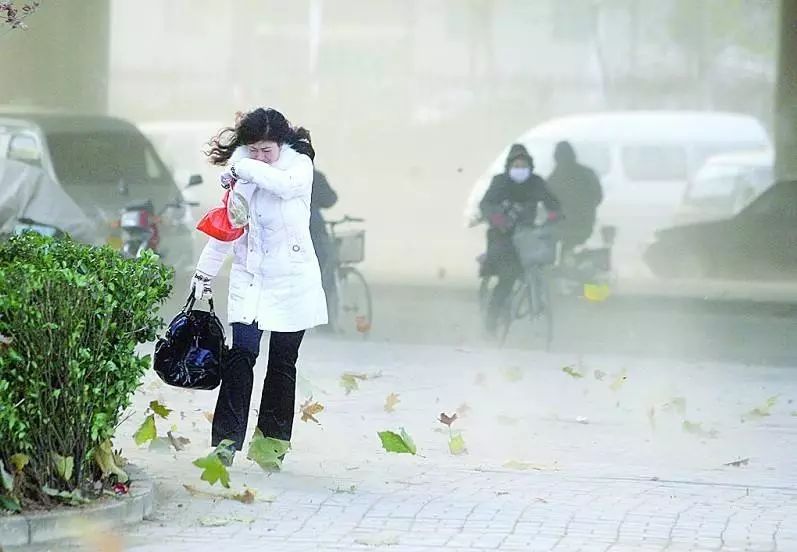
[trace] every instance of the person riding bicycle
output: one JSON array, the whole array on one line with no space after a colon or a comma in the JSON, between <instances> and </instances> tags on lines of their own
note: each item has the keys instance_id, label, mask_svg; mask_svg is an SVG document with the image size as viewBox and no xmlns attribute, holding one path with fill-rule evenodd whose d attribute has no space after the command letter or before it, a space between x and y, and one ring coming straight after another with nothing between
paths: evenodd
<instances>
[{"instance_id":1,"label":"person riding bicycle","mask_svg":"<svg viewBox=\"0 0 797 552\"><path fill-rule=\"evenodd\" d=\"M561 211L559 200L550 192L544 179L533 172L534 166L532 157L522 144L513 144L508 155L504 173L495 176L480 204L480 209L483 217L488 223L486 256L480 270L480 277L498 276L498 282L491 295L487 311L486 326L488 333L495 334L498 317L505 302L510 295L516 280L523 272L511 238L517 224L532 224L536 221L538 204L543 203L551 220L557 219Z\"/></svg>"},{"instance_id":2,"label":"person riding bicycle","mask_svg":"<svg viewBox=\"0 0 797 552\"><path fill-rule=\"evenodd\" d=\"M310 210L310 234L319 262L322 278L322 284L326 295L328 311L333 309L336 303L334 276L334 251L327 228L326 222L320 210L333 207L338 202L338 195L330 185L325 175L320 171L314 169ZM330 329L326 326L322 327Z\"/></svg>"}]
</instances>

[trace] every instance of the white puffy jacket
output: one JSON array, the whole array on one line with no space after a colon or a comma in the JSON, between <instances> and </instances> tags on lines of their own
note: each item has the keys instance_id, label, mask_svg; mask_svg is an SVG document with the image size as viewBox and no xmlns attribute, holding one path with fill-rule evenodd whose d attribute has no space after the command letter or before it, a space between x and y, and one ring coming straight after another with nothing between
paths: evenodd
<instances>
[{"instance_id":1,"label":"white puffy jacket","mask_svg":"<svg viewBox=\"0 0 797 552\"><path fill-rule=\"evenodd\" d=\"M283 145L277 162L272 165L246 158L234 162L234 169L239 178L234 190L248 198L250 216L248 228L242 237L232 242L222 242L211 238L199 258L196 270L213 277L217 275L227 255L232 252L234 257L230 278L228 309L228 322L256 323L262 331L295 332L327 323L326 301L322 285L319 265L309 232L310 207L314 165L309 157L298 153L289 146ZM242 157L245 148L239 148L232 160Z\"/></svg>"}]
</instances>

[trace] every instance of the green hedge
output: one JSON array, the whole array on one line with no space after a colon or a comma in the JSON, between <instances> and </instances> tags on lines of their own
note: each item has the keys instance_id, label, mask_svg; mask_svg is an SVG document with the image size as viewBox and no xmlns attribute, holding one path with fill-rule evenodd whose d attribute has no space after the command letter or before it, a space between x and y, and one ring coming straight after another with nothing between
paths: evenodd
<instances>
[{"instance_id":1,"label":"green hedge","mask_svg":"<svg viewBox=\"0 0 797 552\"><path fill-rule=\"evenodd\" d=\"M0 356L0 506L13 510L30 503L50 505L55 500L81 501L101 487L95 483L116 471L110 452L110 440L151 359L138 356L134 352L138 344L153 340L162 324L158 309L171 292L172 273L152 255L129 261L110 248L94 248L66 239L54 239L28 233L0 243Z\"/></svg>"}]
</instances>

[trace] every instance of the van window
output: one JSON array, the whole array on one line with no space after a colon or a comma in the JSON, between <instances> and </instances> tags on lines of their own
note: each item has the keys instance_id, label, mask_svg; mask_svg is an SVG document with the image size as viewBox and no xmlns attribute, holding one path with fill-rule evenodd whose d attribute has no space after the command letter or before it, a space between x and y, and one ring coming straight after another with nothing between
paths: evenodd
<instances>
[{"instance_id":1,"label":"van window","mask_svg":"<svg viewBox=\"0 0 797 552\"><path fill-rule=\"evenodd\" d=\"M170 176L149 142L142 136L132 132L116 131L92 131L90 132L65 132L49 134L47 138L55 171L63 185L68 186L74 184L94 184L98 185L115 184L123 180L129 185L170 184Z\"/></svg>"},{"instance_id":2,"label":"van window","mask_svg":"<svg viewBox=\"0 0 797 552\"><path fill-rule=\"evenodd\" d=\"M642 145L640 146L627 146L623 148L621 156L624 173L630 180L645 181L687 180L688 176L688 163L686 150L681 146L659 145Z\"/></svg>"},{"instance_id":3,"label":"van window","mask_svg":"<svg viewBox=\"0 0 797 552\"><path fill-rule=\"evenodd\" d=\"M611 171L611 155L609 146L603 143L593 142L570 142L576 153L578 162L592 169L600 176L605 176ZM534 160L536 173L546 177L550 174L554 167L553 155L556 141L541 140L529 142L526 146Z\"/></svg>"}]
</instances>

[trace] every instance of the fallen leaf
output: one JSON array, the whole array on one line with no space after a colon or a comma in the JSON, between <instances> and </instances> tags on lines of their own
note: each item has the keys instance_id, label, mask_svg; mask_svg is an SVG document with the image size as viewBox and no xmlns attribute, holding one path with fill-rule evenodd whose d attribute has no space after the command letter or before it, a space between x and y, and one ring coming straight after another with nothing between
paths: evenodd
<instances>
[{"instance_id":1,"label":"fallen leaf","mask_svg":"<svg viewBox=\"0 0 797 552\"><path fill-rule=\"evenodd\" d=\"M383 447L387 452L398 453L398 454L407 453L414 455L417 453L417 449L413 441L402 427L399 434L392 431L383 431L378 433Z\"/></svg>"},{"instance_id":2,"label":"fallen leaf","mask_svg":"<svg viewBox=\"0 0 797 552\"><path fill-rule=\"evenodd\" d=\"M162 418L166 419L166 418L174 411L161 404L156 400L154 400L149 403L149 407L154 413Z\"/></svg>"},{"instance_id":3,"label":"fallen leaf","mask_svg":"<svg viewBox=\"0 0 797 552\"><path fill-rule=\"evenodd\" d=\"M22 472L29 462L30 458L27 454L18 453L13 455L9 459L10 463L14 466L15 472L18 473Z\"/></svg>"},{"instance_id":4,"label":"fallen leaf","mask_svg":"<svg viewBox=\"0 0 797 552\"><path fill-rule=\"evenodd\" d=\"M338 494L354 494L356 490L356 485L353 484L348 487L344 487L338 486L333 489L332 490L333 493Z\"/></svg>"},{"instance_id":5,"label":"fallen leaf","mask_svg":"<svg viewBox=\"0 0 797 552\"><path fill-rule=\"evenodd\" d=\"M263 469L267 471L280 470L282 465L282 457L287 453L290 448L290 442L264 436L260 429L256 429L247 454L247 459L254 461Z\"/></svg>"},{"instance_id":6,"label":"fallen leaf","mask_svg":"<svg viewBox=\"0 0 797 552\"><path fill-rule=\"evenodd\" d=\"M774 395L776 396L769 397L763 405L753 409L742 416L742 421L748 421L770 416L772 407L774 407L778 400L779 395Z\"/></svg>"},{"instance_id":7,"label":"fallen leaf","mask_svg":"<svg viewBox=\"0 0 797 552\"><path fill-rule=\"evenodd\" d=\"M112 444L110 438L99 445L94 452L94 459L101 471L103 478L114 475L119 482L125 482L129 481L129 475L123 470L120 462L117 458L112 449Z\"/></svg>"},{"instance_id":8,"label":"fallen leaf","mask_svg":"<svg viewBox=\"0 0 797 552\"><path fill-rule=\"evenodd\" d=\"M613 382L610 386L610 390L617 391L620 389L627 379L627 371L624 367L623 370L614 376Z\"/></svg>"},{"instance_id":9,"label":"fallen leaf","mask_svg":"<svg viewBox=\"0 0 797 552\"><path fill-rule=\"evenodd\" d=\"M204 411L203 414L205 418L208 422L212 423L214 418L214 413L210 411Z\"/></svg>"},{"instance_id":10,"label":"fallen leaf","mask_svg":"<svg viewBox=\"0 0 797 552\"><path fill-rule=\"evenodd\" d=\"M387 532L371 535L366 535L355 539L355 544L374 547L398 545L400 543L399 538L399 534L394 532Z\"/></svg>"},{"instance_id":11,"label":"fallen leaf","mask_svg":"<svg viewBox=\"0 0 797 552\"><path fill-rule=\"evenodd\" d=\"M220 499L237 501L246 504L250 504L254 502L273 502L276 497L264 498L258 497L256 491L244 486L244 490L240 492L212 492L201 490L189 484L182 485L188 493L196 497L205 497L214 500L220 500Z\"/></svg>"},{"instance_id":12,"label":"fallen leaf","mask_svg":"<svg viewBox=\"0 0 797 552\"><path fill-rule=\"evenodd\" d=\"M724 464L724 466L737 467L745 466L749 464L750 458L745 458L730 462Z\"/></svg>"},{"instance_id":13,"label":"fallen leaf","mask_svg":"<svg viewBox=\"0 0 797 552\"><path fill-rule=\"evenodd\" d=\"M171 430L167 434L169 440L176 451L180 451L184 450L187 445L190 444L190 439L183 437L175 436Z\"/></svg>"},{"instance_id":14,"label":"fallen leaf","mask_svg":"<svg viewBox=\"0 0 797 552\"><path fill-rule=\"evenodd\" d=\"M74 458L71 456L63 456L53 453L53 459L56 472L60 478L67 482L71 480L74 468Z\"/></svg>"},{"instance_id":15,"label":"fallen leaf","mask_svg":"<svg viewBox=\"0 0 797 552\"><path fill-rule=\"evenodd\" d=\"M523 379L523 372L519 367L515 366L511 366L503 369L502 371L504 376L507 381L512 382L517 382Z\"/></svg>"},{"instance_id":16,"label":"fallen leaf","mask_svg":"<svg viewBox=\"0 0 797 552\"><path fill-rule=\"evenodd\" d=\"M703 437L712 438L712 439L718 437L719 433L718 431L714 429L706 431L702 426L702 423L694 423L684 419L682 426L683 430L690 433Z\"/></svg>"},{"instance_id":17,"label":"fallen leaf","mask_svg":"<svg viewBox=\"0 0 797 552\"><path fill-rule=\"evenodd\" d=\"M155 425L154 414L150 414L145 419L143 423L135 433L134 436L135 443L140 446L149 441L154 440L157 436L157 430Z\"/></svg>"},{"instance_id":18,"label":"fallen leaf","mask_svg":"<svg viewBox=\"0 0 797 552\"><path fill-rule=\"evenodd\" d=\"M550 469L554 469L556 468L551 468L537 464L514 460L512 460L505 463L503 467L508 469L524 471L531 470L540 471L544 471Z\"/></svg>"},{"instance_id":19,"label":"fallen leaf","mask_svg":"<svg viewBox=\"0 0 797 552\"><path fill-rule=\"evenodd\" d=\"M456 434L451 436L449 440L449 449L452 455L460 455L468 452L464 440L461 433Z\"/></svg>"},{"instance_id":20,"label":"fallen leaf","mask_svg":"<svg viewBox=\"0 0 797 552\"><path fill-rule=\"evenodd\" d=\"M220 482L223 487L230 488L230 478L228 470L222 463L217 454L214 452L205 457L196 459L192 464L203 470L200 478L214 486L216 482Z\"/></svg>"},{"instance_id":21,"label":"fallen leaf","mask_svg":"<svg viewBox=\"0 0 797 552\"><path fill-rule=\"evenodd\" d=\"M441 413L440 412L439 421L442 423L450 427L458 418L458 414L456 413L455 412L452 416L448 416L445 412Z\"/></svg>"},{"instance_id":22,"label":"fallen leaf","mask_svg":"<svg viewBox=\"0 0 797 552\"><path fill-rule=\"evenodd\" d=\"M583 373L582 373L572 366L566 366L562 368L562 372L574 378L575 379L579 379L584 377Z\"/></svg>"},{"instance_id":23,"label":"fallen leaf","mask_svg":"<svg viewBox=\"0 0 797 552\"><path fill-rule=\"evenodd\" d=\"M234 522L246 523L250 524L254 522L254 518L246 516L230 515L232 516L207 516L199 519L200 525L204 527L222 527Z\"/></svg>"},{"instance_id":24,"label":"fallen leaf","mask_svg":"<svg viewBox=\"0 0 797 552\"><path fill-rule=\"evenodd\" d=\"M394 411L396 406L401 402L397 393L391 393L386 397L386 401L384 407L385 412L390 413Z\"/></svg>"},{"instance_id":25,"label":"fallen leaf","mask_svg":"<svg viewBox=\"0 0 797 552\"><path fill-rule=\"evenodd\" d=\"M302 421L307 422L311 420L315 422L320 425L320 422L314 416L324 410L324 406L317 402L313 402L311 396L300 406L300 410L302 414L301 419Z\"/></svg>"},{"instance_id":26,"label":"fallen leaf","mask_svg":"<svg viewBox=\"0 0 797 552\"><path fill-rule=\"evenodd\" d=\"M596 369L593 374L595 379L602 382L607 374L605 372Z\"/></svg>"},{"instance_id":27,"label":"fallen leaf","mask_svg":"<svg viewBox=\"0 0 797 552\"><path fill-rule=\"evenodd\" d=\"M685 397L674 397L669 401L663 405L662 404L662 409L667 410L672 410L676 412L681 415L684 415L686 411L686 407L687 403Z\"/></svg>"}]
</instances>

